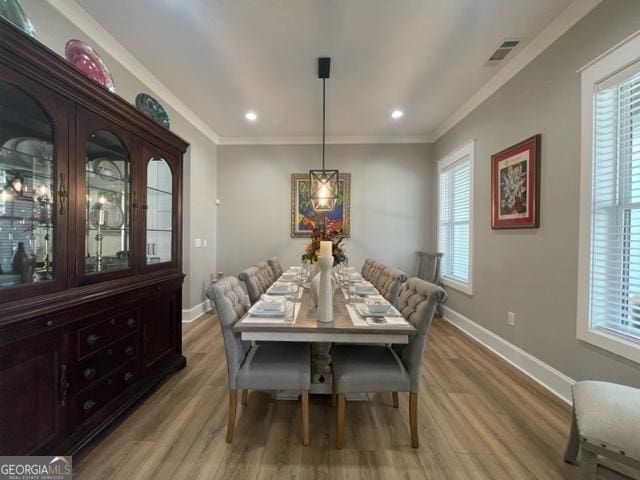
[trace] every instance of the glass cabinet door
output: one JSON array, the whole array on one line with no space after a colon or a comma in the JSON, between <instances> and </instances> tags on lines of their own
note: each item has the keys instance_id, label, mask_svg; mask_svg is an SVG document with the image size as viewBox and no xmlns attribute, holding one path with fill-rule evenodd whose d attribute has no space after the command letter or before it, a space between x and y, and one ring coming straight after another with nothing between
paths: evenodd
<instances>
[{"instance_id":1,"label":"glass cabinet door","mask_svg":"<svg viewBox=\"0 0 640 480\"><path fill-rule=\"evenodd\" d=\"M146 212L146 264L150 265L172 261L173 251L172 247L173 209L173 177L171 169L166 160L161 157L153 157L147 162L146 183L147 188L145 208Z\"/></svg>"},{"instance_id":2,"label":"glass cabinet door","mask_svg":"<svg viewBox=\"0 0 640 480\"><path fill-rule=\"evenodd\" d=\"M85 223L85 274L108 272L130 268L132 264L131 253L131 163L128 150L120 139L113 133L107 130L95 130L87 139L85 156L86 194Z\"/></svg>"},{"instance_id":3,"label":"glass cabinet door","mask_svg":"<svg viewBox=\"0 0 640 480\"><path fill-rule=\"evenodd\" d=\"M44 92L41 87L33 86L33 92L27 93L31 83L17 80L18 84L25 86L25 90L9 82L0 79L0 299L18 298L27 294L35 294L58 287L65 281L65 272L60 271L61 259L60 243L65 227L58 220L58 213L65 214L66 189L64 182L67 168L57 164L57 155L59 147L54 139L54 122L39 100L44 98L52 113L59 106L61 111L53 114L66 115L66 106L50 92ZM23 295L14 295L21 288Z\"/></svg>"}]
</instances>

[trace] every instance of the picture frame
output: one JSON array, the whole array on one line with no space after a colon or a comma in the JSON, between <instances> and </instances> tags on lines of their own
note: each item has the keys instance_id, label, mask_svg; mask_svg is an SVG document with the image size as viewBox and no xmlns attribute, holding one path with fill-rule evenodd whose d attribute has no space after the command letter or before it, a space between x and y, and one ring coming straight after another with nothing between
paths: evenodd
<instances>
[{"instance_id":1,"label":"picture frame","mask_svg":"<svg viewBox=\"0 0 640 480\"><path fill-rule=\"evenodd\" d=\"M310 194L309 173L302 174L294 173L291 177L291 238L310 237L317 225L316 220L316 214L311 207ZM350 173L339 172L338 199L336 205L332 211L324 213L326 231L335 230L342 230L346 237L350 237L350 199L351 177Z\"/></svg>"},{"instance_id":2,"label":"picture frame","mask_svg":"<svg viewBox=\"0 0 640 480\"><path fill-rule=\"evenodd\" d=\"M525 140L491 156L491 181L492 229L539 228L540 220L540 159L541 135L537 134Z\"/></svg>"}]
</instances>

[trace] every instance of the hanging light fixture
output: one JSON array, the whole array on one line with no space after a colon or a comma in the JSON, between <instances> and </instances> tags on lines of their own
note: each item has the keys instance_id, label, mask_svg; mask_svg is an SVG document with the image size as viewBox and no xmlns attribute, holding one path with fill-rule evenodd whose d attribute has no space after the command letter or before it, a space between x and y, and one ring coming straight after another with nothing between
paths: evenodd
<instances>
[{"instance_id":1,"label":"hanging light fixture","mask_svg":"<svg viewBox=\"0 0 640 480\"><path fill-rule=\"evenodd\" d=\"M326 113L326 79L330 77L330 57L318 58L318 77L323 81L322 119L323 123L322 130L322 170L310 170L310 198L313 210L317 212L327 212L333 210L336 204L338 196L339 174L338 170L326 170L325 165Z\"/></svg>"}]
</instances>

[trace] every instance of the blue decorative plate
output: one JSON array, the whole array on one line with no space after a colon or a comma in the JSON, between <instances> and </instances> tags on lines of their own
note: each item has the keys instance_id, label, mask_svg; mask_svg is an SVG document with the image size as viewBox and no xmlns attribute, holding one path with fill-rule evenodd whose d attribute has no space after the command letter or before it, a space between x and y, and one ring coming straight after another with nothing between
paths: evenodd
<instances>
[{"instance_id":1,"label":"blue decorative plate","mask_svg":"<svg viewBox=\"0 0 640 480\"><path fill-rule=\"evenodd\" d=\"M136 97L135 102L137 109L160 125L168 129L170 128L170 123L168 115L160 103L152 97L144 93L139 93Z\"/></svg>"},{"instance_id":2,"label":"blue decorative plate","mask_svg":"<svg viewBox=\"0 0 640 480\"><path fill-rule=\"evenodd\" d=\"M35 37L35 30L30 20L25 13L18 0L0 0L0 15L32 37Z\"/></svg>"}]
</instances>

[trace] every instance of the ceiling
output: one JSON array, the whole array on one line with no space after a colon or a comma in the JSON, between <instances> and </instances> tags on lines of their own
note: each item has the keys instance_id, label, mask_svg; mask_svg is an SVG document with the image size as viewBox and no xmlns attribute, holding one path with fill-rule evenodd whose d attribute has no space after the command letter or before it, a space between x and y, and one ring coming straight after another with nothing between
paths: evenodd
<instances>
[{"instance_id":1,"label":"ceiling","mask_svg":"<svg viewBox=\"0 0 640 480\"><path fill-rule=\"evenodd\" d=\"M569 0L181 0L75 0L186 105L224 139L229 138L317 137L321 130L321 82L317 77L317 56L332 57L331 77L327 82L327 134L334 137L427 137L517 54L517 49L495 66L486 61L504 39L519 39L521 49L569 6ZM250 123L243 116L249 109L258 113L258 121ZM397 107L406 113L398 120L392 120L390 114Z\"/></svg>"}]
</instances>

